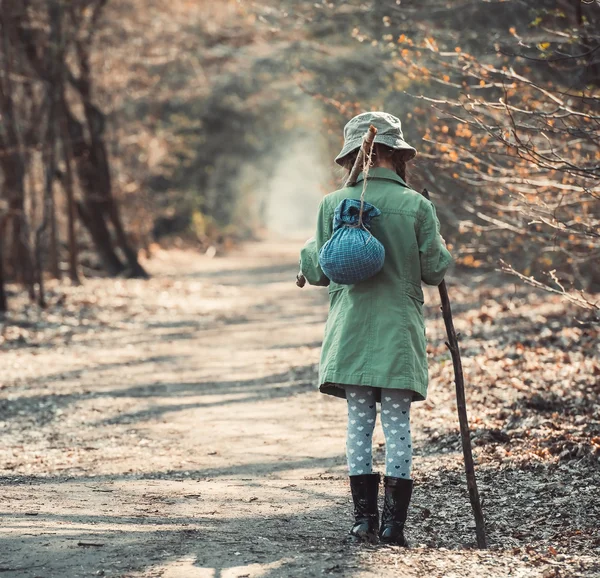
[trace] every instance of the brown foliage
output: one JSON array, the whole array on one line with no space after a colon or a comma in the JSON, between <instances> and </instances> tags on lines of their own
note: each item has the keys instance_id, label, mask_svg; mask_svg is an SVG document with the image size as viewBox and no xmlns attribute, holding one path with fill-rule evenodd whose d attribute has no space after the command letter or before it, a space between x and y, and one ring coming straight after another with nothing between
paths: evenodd
<instances>
[{"instance_id":1,"label":"brown foliage","mask_svg":"<svg viewBox=\"0 0 600 578\"><path fill-rule=\"evenodd\" d=\"M600 15L596 9L582 9L588 14L546 9L542 6L536 6L536 17L527 26L523 23L508 27L495 43L493 57L467 52L458 43L460 39L446 31L437 36L399 36L395 66L423 84L421 99L431 107L415 106L415 116L430 123L424 135L426 157L446 173L449 188L460 185L463 190L459 202L466 214L459 231L472 249L461 256L462 263L473 266L501 258L502 269L522 279L561 293L582 306L599 310L593 298L568 287L594 292L600 290L600 125L597 111L600 100ZM530 276L535 272L546 276L539 281ZM531 2L511 2L533 9Z\"/></svg>"}]
</instances>

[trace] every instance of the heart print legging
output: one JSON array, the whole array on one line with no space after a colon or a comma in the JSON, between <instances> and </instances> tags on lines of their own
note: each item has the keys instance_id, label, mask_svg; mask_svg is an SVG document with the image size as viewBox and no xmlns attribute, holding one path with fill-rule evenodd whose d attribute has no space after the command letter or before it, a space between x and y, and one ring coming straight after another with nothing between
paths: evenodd
<instances>
[{"instance_id":1,"label":"heart print legging","mask_svg":"<svg viewBox=\"0 0 600 578\"><path fill-rule=\"evenodd\" d=\"M413 392L402 390L381 389L381 419L386 443L385 468L386 476L399 478L410 479L412 460L412 445L410 427L410 406ZM348 385L344 387L347 395L348 407L347 456L350 476L372 473L372 439L377 414L374 388Z\"/></svg>"}]
</instances>

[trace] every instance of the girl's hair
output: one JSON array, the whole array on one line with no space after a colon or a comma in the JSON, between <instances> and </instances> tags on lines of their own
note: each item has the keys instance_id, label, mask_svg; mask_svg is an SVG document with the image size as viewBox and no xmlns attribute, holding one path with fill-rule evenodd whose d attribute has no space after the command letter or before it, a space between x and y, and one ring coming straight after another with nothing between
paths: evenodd
<instances>
[{"instance_id":1,"label":"girl's hair","mask_svg":"<svg viewBox=\"0 0 600 578\"><path fill-rule=\"evenodd\" d=\"M376 142L373 149L372 160L372 166L377 167L381 160L385 160L393 166L396 173L407 183L406 174L406 168L407 162L411 159L413 155L412 151L406 150L397 150ZM358 155L359 149L345 156L341 161L343 168L350 172Z\"/></svg>"}]
</instances>

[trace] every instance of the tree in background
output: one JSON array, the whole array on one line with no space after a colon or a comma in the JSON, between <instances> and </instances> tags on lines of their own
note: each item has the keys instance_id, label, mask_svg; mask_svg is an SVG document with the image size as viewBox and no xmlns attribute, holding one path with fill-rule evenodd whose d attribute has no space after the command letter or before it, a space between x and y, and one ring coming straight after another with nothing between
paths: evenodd
<instances>
[{"instance_id":1,"label":"tree in background","mask_svg":"<svg viewBox=\"0 0 600 578\"><path fill-rule=\"evenodd\" d=\"M109 145L119 189L128 192L122 199L127 215L146 214L146 223L139 227L144 238L168 243L181 236L201 250L253 238L262 224L264 192L272 170L285 149L281 145L301 122L295 110L298 96L303 97L293 79L294 33L281 40L252 5L233 1L213 2L202 0L196 2L149 0L141 11L139 0L124 0L108 3L105 17L110 24L98 33L97 44L97 84L110 127Z\"/></svg>"},{"instance_id":2,"label":"tree in background","mask_svg":"<svg viewBox=\"0 0 600 578\"><path fill-rule=\"evenodd\" d=\"M392 53L395 69L419 85L422 101L416 101L414 122L430 122L432 109L422 103L431 103L436 120L424 133L425 155L443 175L437 181L441 190L449 191L453 202L462 209L460 232L463 243L461 262L473 266L501 258L502 269L536 286L559 293L579 305L598 311L600 307L585 291L600 291L600 115L600 6L591 2L536 2L516 0L483 6L458 2L453 6L464 22L474 23L485 17L486 29L493 40L493 53L486 53L478 35L462 35L460 26L432 28L417 18L416 35L398 34ZM390 12L390 18L404 9L404 3ZM420 7L414 7L415 15L422 14Z\"/></svg>"},{"instance_id":3,"label":"tree in background","mask_svg":"<svg viewBox=\"0 0 600 578\"><path fill-rule=\"evenodd\" d=\"M8 304L5 285L6 284L4 270L4 263L2 258L0 258L0 315L4 314L8 309ZM3 253L4 229L6 223L8 211L8 205L5 200L0 199L0 257Z\"/></svg>"},{"instance_id":4,"label":"tree in background","mask_svg":"<svg viewBox=\"0 0 600 578\"><path fill-rule=\"evenodd\" d=\"M31 139L31 129L27 130L21 125L20 118L26 116L31 119L35 103L33 99L30 80L18 73L22 63L21 55L15 48L14 27L9 26L14 8L7 1L0 4L1 48L0 105L2 112L2 122L0 126L0 161L2 168L2 194L5 206L0 232L3 236L12 231L8 253L10 257L9 266L14 276L22 282L26 282L32 296L33 280L32 261L28 220L25 211L26 143ZM26 104L18 101L27 99ZM33 122L28 122L29 127Z\"/></svg>"},{"instance_id":5,"label":"tree in background","mask_svg":"<svg viewBox=\"0 0 600 578\"><path fill-rule=\"evenodd\" d=\"M105 142L105 116L94 101L94 88L90 59L94 39L106 0L33 0L15 1L5 0L0 7L0 32L2 36L0 92L0 104L4 120L0 134L0 163L2 167L2 195L8 202L8 220L0 231L10 237L8 274L28 284L32 298L36 287L39 304L44 305L43 279L46 269L55 277L60 276L61 246L57 221L56 183L61 182L65 194L62 205L66 207L69 273L72 280L78 283L75 214L86 228L106 270L110 275L123 274L135 277L146 277L145 273L125 232L112 190L110 163ZM76 195L76 180L80 194ZM118 255L117 248L122 252L123 258Z\"/></svg>"},{"instance_id":6,"label":"tree in background","mask_svg":"<svg viewBox=\"0 0 600 578\"><path fill-rule=\"evenodd\" d=\"M420 148L410 183L431 188L449 241L463 266L495 266L503 258L505 269L593 308L591 297L568 288L592 292L598 288L598 119L594 112L598 99L598 6L583 2L430 0L322 2L261 0L253 3L172 0L122 0L5 0L1 5L0 104L4 121L0 129L0 184L7 207L0 229L4 241L5 277L25 282L32 295L42 269L56 276L65 260L75 280L78 247L84 248L83 264L97 267L86 248L92 243L105 271L111 274L144 275L133 246L144 246L166 235L185 235L201 248L252 237L261 224L268 182L296 136L325 135L322 167L330 167L346 119L365 109L387 109L401 117L408 138ZM306 94L313 95L315 107L305 106Z\"/></svg>"},{"instance_id":7,"label":"tree in background","mask_svg":"<svg viewBox=\"0 0 600 578\"><path fill-rule=\"evenodd\" d=\"M331 84L313 66L309 91L331 106L332 116L347 119L358 110L387 109L401 117L409 140L414 140L420 150L413 181L442 194L435 199L448 232L460 264L471 267L497 266L531 284L558 293L581 306L598 311L600 305L589 294L600 290L600 118L597 111L600 98L600 7L597 2L575 1L492 0L478 3L468 0L443 1L393 0L382 2L347 2L338 25L350 32L356 46L353 61L338 71L345 79ZM316 23L342 10L334 4L314 7L311 16ZM353 78L352 70L359 71L363 82L371 91L366 97L360 90L360 79ZM386 74L386 85L373 80ZM367 61L380 72L365 70Z\"/></svg>"}]
</instances>

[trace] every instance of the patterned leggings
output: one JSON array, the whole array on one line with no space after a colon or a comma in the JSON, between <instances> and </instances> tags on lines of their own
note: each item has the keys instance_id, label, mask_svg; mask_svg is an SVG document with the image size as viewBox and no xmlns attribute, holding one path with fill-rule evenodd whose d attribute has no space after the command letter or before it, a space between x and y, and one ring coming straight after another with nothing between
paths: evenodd
<instances>
[{"instance_id":1,"label":"patterned leggings","mask_svg":"<svg viewBox=\"0 0 600 578\"><path fill-rule=\"evenodd\" d=\"M410 479L412 460L412 446L410 426L410 409L412 393L404 390L381 389L381 418L386 444L385 460L386 466L386 476L399 478ZM374 389L369 387L346 385L345 388L347 396L348 406L347 457L350 476L372 473L372 438L377 414Z\"/></svg>"}]
</instances>

